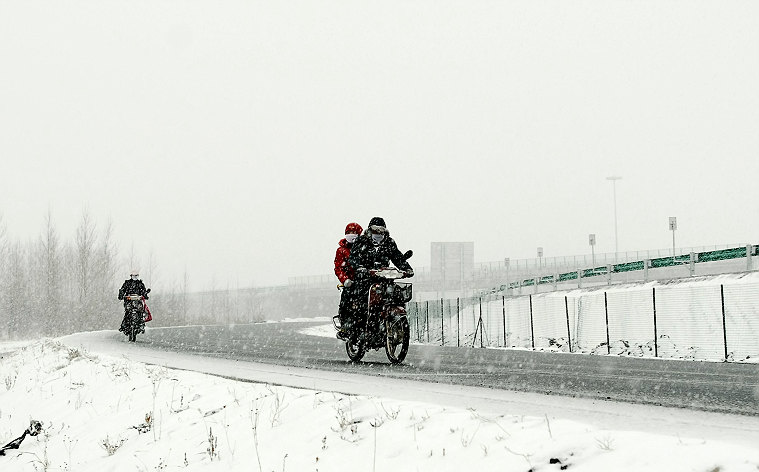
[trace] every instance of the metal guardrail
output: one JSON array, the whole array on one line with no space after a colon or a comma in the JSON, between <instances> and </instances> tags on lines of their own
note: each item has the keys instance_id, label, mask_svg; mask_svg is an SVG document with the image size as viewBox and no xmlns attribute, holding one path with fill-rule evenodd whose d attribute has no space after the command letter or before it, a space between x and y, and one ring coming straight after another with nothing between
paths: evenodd
<instances>
[{"instance_id":1,"label":"metal guardrail","mask_svg":"<svg viewBox=\"0 0 759 472\"><path fill-rule=\"evenodd\" d=\"M747 245L740 247L663 257L590 268L557 274L540 276L513 282L496 287L485 293L493 293L502 292L507 290L544 284L549 284L599 276L609 276L610 274L644 270L648 268L660 268L749 257L759 255L759 247L755 245Z\"/></svg>"}]
</instances>

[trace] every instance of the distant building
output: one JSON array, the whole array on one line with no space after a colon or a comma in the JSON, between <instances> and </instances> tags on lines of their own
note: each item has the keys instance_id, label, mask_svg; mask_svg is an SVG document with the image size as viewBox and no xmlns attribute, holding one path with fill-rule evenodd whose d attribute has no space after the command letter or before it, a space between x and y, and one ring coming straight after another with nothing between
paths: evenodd
<instances>
[{"instance_id":1,"label":"distant building","mask_svg":"<svg viewBox=\"0 0 759 472\"><path fill-rule=\"evenodd\" d=\"M474 268L474 242L431 242L431 263L430 274L433 287L438 291L443 292L449 290L461 291L472 281Z\"/></svg>"}]
</instances>

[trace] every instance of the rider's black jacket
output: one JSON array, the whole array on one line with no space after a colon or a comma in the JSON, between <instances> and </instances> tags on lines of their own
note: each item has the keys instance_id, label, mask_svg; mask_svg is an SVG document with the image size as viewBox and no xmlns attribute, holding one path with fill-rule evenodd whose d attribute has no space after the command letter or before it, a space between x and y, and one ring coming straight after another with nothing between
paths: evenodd
<instances>
[{"instance_id":1,"label":"rider's black jacket","mask_svg":"<svg viewBox=\"0 0 759 472\"><path fill-rule=\"evenodd\" d=\"M119 291L118 298L119 300L123 300L126 295L130 295L134 294L143 296L147 299L148 297L146 288L142 280L138 280L126 279Z\"/></svg>"},{"instance_id":2,"label":"rider's black jacket","mask_svg":"<svg viewBox=\"0 0 759 472\"><path fill-rule=\"evenodd\" d=\"M399 269L403 271L410 271L412 268L398 248L394 240L390 236L388 231L383 239L376 247L372 241L372 234L371 229L367 229L363 234L359 236L353 244L348 262L356 272L356 277L359 279L366 275L362 268L367 270L385 268L390 267L390 261Z\"/></svg>"}]
</instances>

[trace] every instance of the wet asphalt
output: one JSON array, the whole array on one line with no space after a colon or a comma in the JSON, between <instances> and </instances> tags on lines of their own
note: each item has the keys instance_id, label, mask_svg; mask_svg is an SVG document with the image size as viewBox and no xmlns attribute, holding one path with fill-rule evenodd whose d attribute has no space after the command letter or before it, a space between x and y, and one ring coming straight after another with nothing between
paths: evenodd
<instances>
[{"instance_id":1,"label":"wet asphalt","mask_svg":"<svg viewBox=\"0 0 759 472\"><path fill-rule=\"evenodd\" d=\"M540 393L551 395L591 398L675 407L717 412L759 416L759 364L688 361L499 349L421 345L411 344L406 360L400 365L390 365L383 350L368 352L361 363L353 363L348 360L344 343L336 339L300 334L299 330L325 323L305 322L224 326L198 326L150 329L138 338L138 343L155 348L199 354L237 360L367 375L394 377L441 383Z\"/></svg>"}]
</instances>

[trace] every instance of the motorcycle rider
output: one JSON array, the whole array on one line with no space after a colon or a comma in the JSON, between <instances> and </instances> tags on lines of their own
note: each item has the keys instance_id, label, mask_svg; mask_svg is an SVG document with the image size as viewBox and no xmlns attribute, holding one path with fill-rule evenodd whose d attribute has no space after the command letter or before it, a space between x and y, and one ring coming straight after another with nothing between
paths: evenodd
<instances>
[{"instance_id":1,"label":"motorcycle rider","mask_svg":"<svg viewBox=\"0 0 759 472\"><path fill-rule=\"evenodd\" d=\"M403 254L399 250L395 241L391 238L383 217L373 217L364 233L354 242L348 261L355 272L356 278L353 285L356 303L356 310L352 315L358 320L364 319L368 312L368 294L372 284L369 270L390 267L390 261L400 270L406 273L409 277L413 276L413 270Z\"/></svg>"},{"instance_id":2,"label":"motorcycle rider","mask_svg":"<svg viewBox=\"0 0 759 472\"><path fill-rule=\"evenodd\" d=\"M124 281L118 293L118 299L124 301L125 314L119 330L123 332L126 328L127 316L128 312L127 308L128 300L124 298L128 295L139 295L148 300L148 291L143 282L139 277L139 270L133 269L130 273L130 278ZM144 321L140 331L140 332L144 332Z\"/></svg>"},{"instance_id":3,"label":"motorcycle rider","mask_svg":"<svg viewBox=\"0 0 759 472\"><path fill-rule=\"evenodd\" d=\"M345 237L339 241L339 246L336 252L334 263L334 272L343 287L340 300L338 312L341 327L337 334L338 339L346 339L352 323L349 306L355 298L355 292L354 285L355 275L352 266L348 265L348 260L353 243L363 231L362 227L358 223L352 222L345 227Z\"/></svg>"}]
</instances>

